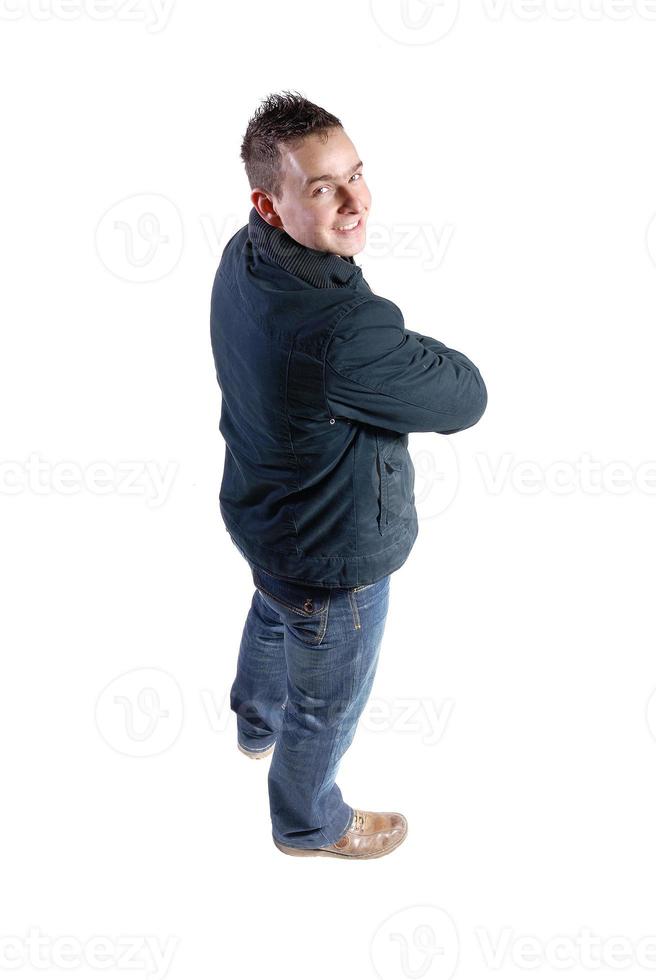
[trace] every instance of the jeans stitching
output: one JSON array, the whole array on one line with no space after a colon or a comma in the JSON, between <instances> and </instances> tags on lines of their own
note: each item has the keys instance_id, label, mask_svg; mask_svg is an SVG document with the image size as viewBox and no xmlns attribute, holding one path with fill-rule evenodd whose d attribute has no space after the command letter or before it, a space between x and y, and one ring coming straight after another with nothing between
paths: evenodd
<instances>
[{"instance_id":1,"label":"jeans stitching","mask_svg":"<svg viewBox=\"0 0 656 980\"><path fill-rule=\"evenodd\" d=\"M353 616L354 626L356 630L361 628L361 624L359 616L359 611L357 605L357 600L354 593L356 591L351 589L348 593L349 600L351 607Z\"/></svg>"},{"instance_id":2,"label":"jeans stitching","mask_svg":"<svg viewBox=\"0 0 656 980\"><path fill-rule=\"evenodd\" d=\"M319 626L319 633L317 638L310 638L306 641L312 645L320 645L324 638L327 628L331 594L329 592L324 606L320 613ZM294 606L288 603L264 589L259 585L255 587L260 591L268 595L275 601L284 606L292 611L302 615L308 619L315 614L309 613Z\"/></svg>"},{"instance_id":3,"label":"jeans stitching","mask_svg":"<svg viewBox=\"0 0 656 980\"><path fill-rule=\"evenodd\" d=\"M317 644L318 646L323 640L327 629L328 619L328 611L330 606L330 602L331 596L329 592L327 599L325 607L320 624L321 627Z\"/></svg>"},{"instance_id":4,"label":"jeans stitching","mask_svg":"<svg viewBox=\"0 0 656 980\"><path fill-rule=\"evenodd\" d=\"M309 613L305 610L299 607L297 607L282 599L262 587L259 584L256 588L268 595L277 602L289 609L302 615L308 618L317 613Z\"/></svg>"}]
</instances>

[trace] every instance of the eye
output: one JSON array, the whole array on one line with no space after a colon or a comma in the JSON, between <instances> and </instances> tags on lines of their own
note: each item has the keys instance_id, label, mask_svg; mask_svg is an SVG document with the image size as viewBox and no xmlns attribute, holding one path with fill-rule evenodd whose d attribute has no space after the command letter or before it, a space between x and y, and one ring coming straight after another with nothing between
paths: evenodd
<instances>
[{"instance_id":1,"label":"eye","mask_svg":"<svg viewBox=\"0 0 656 980\"><path fill-rule=\"evenodd\" d=\"M329 189L326 184L318 188L313 192L313 196L324 196L319 194L319 192L325 189ZM355 177L361 177L363 176L362 172L357 172L350 177L351 181Z\"/></svg>"}]
</instances>

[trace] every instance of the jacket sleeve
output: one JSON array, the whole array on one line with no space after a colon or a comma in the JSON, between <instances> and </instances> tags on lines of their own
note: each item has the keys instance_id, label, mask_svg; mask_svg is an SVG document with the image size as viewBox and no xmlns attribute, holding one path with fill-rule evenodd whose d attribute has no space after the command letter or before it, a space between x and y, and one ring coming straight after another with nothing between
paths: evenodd
<instances>
[{"instance_id":1,"label":"jacket sleeve","mask_svg":"<svg viewBox=\"0 0 656 980\"><path fill-rule=\"evenodd\" d=\"M405 329L401 310L393 303L380 296L364 302L342 318L334 330L327 348L325 362L325 390L327 406L333 415L403 433L427 431L450 434L474 425L484 413L487 403L487 390L478 368L463 354L430 337Z\"/></svg>"}]
</instances>

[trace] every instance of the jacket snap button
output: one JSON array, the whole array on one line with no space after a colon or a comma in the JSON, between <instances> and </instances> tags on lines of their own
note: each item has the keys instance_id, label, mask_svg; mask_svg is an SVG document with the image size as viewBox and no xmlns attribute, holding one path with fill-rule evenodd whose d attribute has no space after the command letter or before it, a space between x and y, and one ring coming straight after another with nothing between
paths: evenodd
<instances>
[{"instance_id":1,"label":"jacket snap button","mask_svg":"<svg viewBox=\"0 0 656 980\"><path fill-rule=\"evenodd\" d=\"M335 420L334 418L330 418L330 424L335 424Z\"/></svg>"},{"instance_id":2,"label":"jacket snap button","mask_svg":"<svg viewBox=\"0 0 656 980\"><path fill-rule=\"evenodd\" d=\"M312 612L313 610L313 603L311 599L306 599L304 602L304 610L307 612Z\"/></svg>"}]
</instances>

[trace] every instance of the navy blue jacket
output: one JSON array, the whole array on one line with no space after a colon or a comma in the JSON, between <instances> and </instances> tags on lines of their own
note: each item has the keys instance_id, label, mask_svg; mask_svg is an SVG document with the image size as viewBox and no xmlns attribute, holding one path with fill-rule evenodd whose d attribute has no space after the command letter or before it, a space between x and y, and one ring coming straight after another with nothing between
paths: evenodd
<instances>
[{"instance_id":1,"label":"navy blue jacket","mask_svg":"<svg viewBox=\"0 0 656 980\"><path fill-rule=\"evenodd\" d=\"M369 584L399 568L407 559L418 533L414 493L414 468L407 448L409 432L454 433L476 424L485 410L488 393L478 368L463 354L434 339L405 328L401 310L393 302L373 293L353 259L305 247L281 229L269 225L252 207L248 221L225 245L215 277L211 301L211 344L221 396L220 431L225 441L225 461L219 497L222 520L234 544L250 563L280 577L319 586L346 587Z\"/></svg>"}]
</instances>

